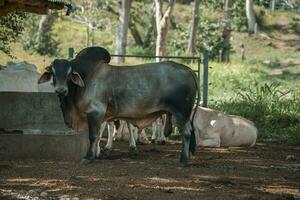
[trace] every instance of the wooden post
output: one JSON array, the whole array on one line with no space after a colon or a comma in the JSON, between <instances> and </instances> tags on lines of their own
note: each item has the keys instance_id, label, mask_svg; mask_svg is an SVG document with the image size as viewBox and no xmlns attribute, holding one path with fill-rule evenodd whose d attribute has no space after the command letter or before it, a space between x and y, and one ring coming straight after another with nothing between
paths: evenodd
<instances>
[{"instance_id":1,"label":"wooden post","mask_svg":"<svg viewBox=\"0 0 300 200\"><path fill-rule=\"evenodd\" d=\"M254 30L255 38L257 36L258 32L258 24L256 22L254 26Z\"/></svg>"},{"instance_id":2,"label":"wooden post","mask_svg":"<svg viewBox=\"0 0 300 200\"><path fill-rule=\"evenodd\" d=\"M219 62L222 62L222 49L220 49L219 52Z\"/></svg>"},{"instance_id":3,"label":"wooden post","mask_svg":"<svg viewBox=\"0 0 300 200\"><path fill-rule=\"evenodd\" d=\"M244 61L245 59L245 51L244 44L241 44L241 50L240 54L241 56L241 60Z\"/></svg>"}]
</instances>

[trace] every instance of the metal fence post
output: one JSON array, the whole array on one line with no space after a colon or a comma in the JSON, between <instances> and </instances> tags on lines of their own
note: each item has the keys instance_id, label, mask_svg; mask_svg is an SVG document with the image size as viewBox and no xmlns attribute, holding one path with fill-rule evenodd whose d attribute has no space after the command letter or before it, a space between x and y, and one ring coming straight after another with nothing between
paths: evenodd
<instances>
[{"instance_id":1,"label":"metal fence post","mask_svg":"<svg viewBox=\"0 0 300 200\"><path fill-rule=\"evenodd\" d=\"M198 58L197 61L198 66L197 64L198 78L198 97L200 101L201 99L201 69L200 71L201 58Z\"/></svg>"},{"instance_id":2,"label":"metal fence post","mask_svg":"<svg viewBox=\"0 0 300 200\"><path fill-rule=\"evenodd\" d=\"M68 59L72 59L74 56L74 48L68 48Z\"/></svg>"},{"instance_id":3,"label":"metal fence post","mask_svg":"<svg viewBox=\"0 0 300 200\"><path fill-rule=\"evenodd\" d=\"M203 102L202 106L205 107L207 107L208 101L208 62L209 58L208 53L206 50L203 55Z\"/></svg>"}]
</instances>

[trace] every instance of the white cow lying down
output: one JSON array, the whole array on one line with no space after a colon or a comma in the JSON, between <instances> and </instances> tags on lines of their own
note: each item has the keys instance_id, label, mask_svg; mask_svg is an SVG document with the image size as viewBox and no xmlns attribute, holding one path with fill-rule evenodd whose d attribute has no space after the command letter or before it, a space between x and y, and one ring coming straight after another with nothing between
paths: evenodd
<instances>
[{"instance_id":1,"label":"white cow lying down","mask_svg":"<svg viewBox=\"0 0 300 200\"><path fill-rule=\"evenodd\" d=\"M199 106L195 115L194 122L195 134L196 138L196 142L198 146L210 147L231 146L239 146L243 145L251 147L255 145L257 137L257 129L254 125L254 123L244 118L238 116L230 115L225 115L224 113L220 112L207 108L201 107Z\"/></svg>"},{"instance_id":2,"label":"white cow lying down","mask_svg":"<svg viewBox=\"0 0 300 200\"><path fill-rule=\"evenodd\" d=\"M14 63L10 62L5 66L0 65L0 91L5 92L5 91L24 92L53 92L54 90L50 83L47 83L39 85L37 84L37 80L38 80L40 76L37 72L37 70L36 66L25 61L23 61L18 63Z\"/></svg>"}]
</instances>

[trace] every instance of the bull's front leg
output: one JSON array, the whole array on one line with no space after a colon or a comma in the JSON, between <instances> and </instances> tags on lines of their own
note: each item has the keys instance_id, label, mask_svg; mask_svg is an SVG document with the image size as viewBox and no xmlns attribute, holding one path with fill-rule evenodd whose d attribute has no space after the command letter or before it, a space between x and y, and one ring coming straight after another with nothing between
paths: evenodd
<instances>
[{"instance_id":1,"label":"bull's front leg","mask_svg":"<svg viewBox=\"0 0 300 200\"><path fill-rule=\"evenodd\" d=\"M95 159L98 147L99 136L100 124L104 115L104 112L94 111L87 114L88 125L89 133L89 143L90 141L88 152L87 150L86 156L82 159L80 163L83 164L87 164L94 160Z\"/></svg>"}]
</instances>

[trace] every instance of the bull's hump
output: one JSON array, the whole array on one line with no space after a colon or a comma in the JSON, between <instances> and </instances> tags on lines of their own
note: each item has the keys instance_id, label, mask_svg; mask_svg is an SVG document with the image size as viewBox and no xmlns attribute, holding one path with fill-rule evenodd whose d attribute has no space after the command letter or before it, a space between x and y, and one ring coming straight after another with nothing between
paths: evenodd
<instances>
[{"instance_id":1,"label":"bull's hump","mask_svg":"<svg viewBox=\"0 0 300 200\"><path fill-rule=\"evenodd\" d=\"M101 61L105 63L109 63L111 59L111 57L109 53L105 48L99 47L89 47L82 50L76 55L76 59L82 60L85 61L101 62Z\"/></svg>"}]
</instances>

